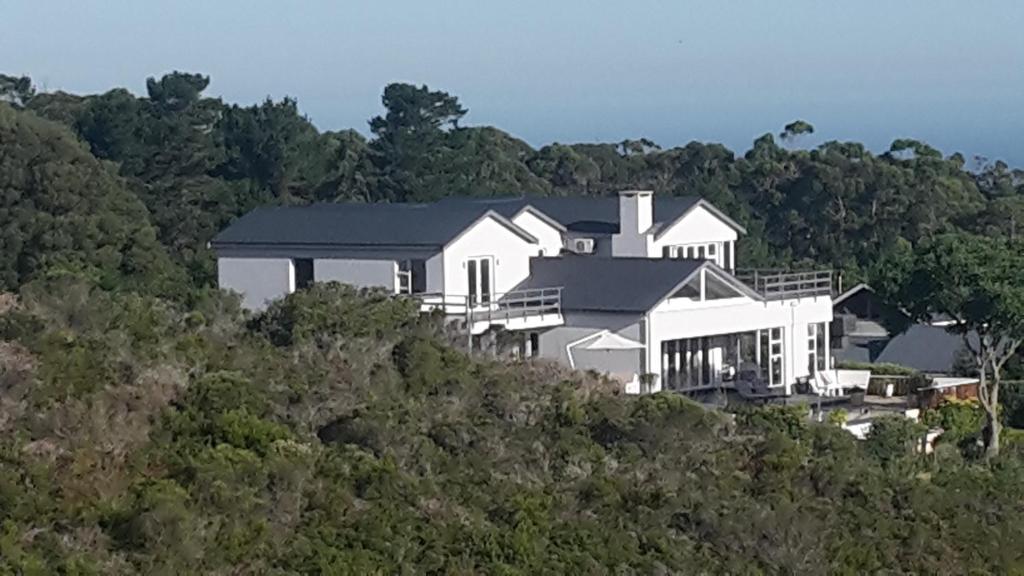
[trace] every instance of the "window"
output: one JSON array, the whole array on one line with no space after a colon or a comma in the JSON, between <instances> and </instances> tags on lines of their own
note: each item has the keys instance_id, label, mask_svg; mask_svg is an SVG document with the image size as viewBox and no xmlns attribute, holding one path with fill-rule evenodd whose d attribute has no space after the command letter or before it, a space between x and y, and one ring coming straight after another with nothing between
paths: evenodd
<instances>
[{"instance_id":1,"label":"window","mask_svg":"<svg viewBox=\"0 0 1024 576\"><path fill-rule=\"evenodd\" d=\"M704 272L705 276L705 300L714 300L740 297L741 295L737 290L727 284L723 279L712 273L708 272Z\"/></svg>"},{"instance_id":2,"label":"window","mask_svg":"<svg viewBox=\"0 0 1024 576\"><path fill-rule=\"evenodd\" d=\"M539 333L535 332L529 332L528 349L528 357L538 357L540 353Z\"/></svg>"},{"instance_id":3,"label":"window","mask_svg":"<svg viewBox=\"0 0 1024 576\"><path fill-rule=\"evenodd\" d=\"M808 371L812 376L817 371L825 370L825 326L823 322L818 324L808 324Z\"/></svg>"},{"instance_id":4,"label":"window","mask_svg":"<svg viewBox=\"0 0 1024 576\"><path fill-rule=\"evenodd\" d=\"M469 259L466 264L468 285L468 293L470 305L485 305L490 303L492 298L492 263L493 259L490 257L482 257L478 258Z\"/></svg>"},{"instance_id":5,"label":"window","mask_svg":"<svg viewBox=\"0 0 1024 576\"><path fill-rule=\"evenodd\" d=\"M699 276L694 278L679 289L673 296L673 298L682 298L700 302L701 298L700 280Z\"/></svg>"},{"instance_id":6,"label":"window","mask_svg":"<svg viewBox=\"0 0 1024 576\"><path fill-rule=\"evenodd\" d=\"M779 386L783 384L783 331L780 327L758 331L759 349L759 362L762 374L766 377L769 386Z\"/></svg>"},{"instance_id":7,"label":"window","mask_svg":"<svg viewBox=\"0 0 1024 576\"><path fill-rule=\"evenodd\" d=\"M712 385L723 380L723 356L725 347L723 338L701 337L697 338L663 341L661 345L662 361L661 379L665 389L678 390Z\"/></svg>"},{"instance_id":8,"label":"window","mask_svg":"<svg viewBox=\"0 0 1024 576\"><path fill-rule=\"evenodd\" d=\"M409 260L399 262L397 275L398 283L398 294L412 294L412 278L411 265Z\"/></svg>"},{"instance_id":9,"label":"window","mask_svg":"<svg viewBox=\"0 0 1024 576\"><path fill-rule=\"evenodd\" d=\"M400 261L398 265L398 292L401 294L418 294L426 291L426 265L425 260L419 259Z\"/></svg>"},{"instance_id":10,"label":"window","mask_svg":"<svg viewBox=\"0 0 1024 576\"><path fill-rule=\"evenodd\" d=\"M770 332L770 379L769 384L772 386L778 386L783 384L783 348L782 335L783 331L782 328L773 328Z\"/></svg>"},{"instance_id":11,"label":"window","mask_svg":"<svg viewBox=\"0 0 1024 576\"><path fill-rule=\"evenodd\" d=\"M711 352L708 337L703 337L699 339L700 357L700 364L701 368L700 377L701 378L700 383L703 385L709 385L711 382L711 371L712 367L711 360Z\"/></svg>"},{"instance_id":12,"label":"window","mask_svg":"<svg viewBox=\"0 0 1024 576\"><path fill-rule=\"evenodd\" d=\"M292 262L294 271L295 289L298 290L305 289L311 286L314 280L314 264L312 259L293 259Z\"/></svg>"},{"instance_id":13,"label":"window","mask_svg":"<svg viewBox=\"0 0 1024 576\"><path fill-rule=\"evenodd\" d=\"M668 258L693 259L708 260L714 262L719 265L722 265L725 251L720 243L707 243L703 244L672 246L663 247L662 252L663 257Z\"/></svg>"}]
</instances>

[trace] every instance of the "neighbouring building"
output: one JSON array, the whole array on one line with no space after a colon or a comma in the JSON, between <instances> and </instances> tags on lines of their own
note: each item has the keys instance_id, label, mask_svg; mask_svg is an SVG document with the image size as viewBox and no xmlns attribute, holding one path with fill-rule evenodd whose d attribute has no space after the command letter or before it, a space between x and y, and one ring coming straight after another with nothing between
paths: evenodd
<instances>
[{"instance_id":1,"label":"neighbouring building","mask_svg":"<svg viewBox=\"0 0 1024 576\"><path fill-rule=\"evenodd\" d=\"M899 309L885 302L867 284L859 284L834 298L834 318L831 330L833 354L837 362L895 364L914 369L926 374L937 375L955 374L964 360L965 347L961 336L948 331L950 321L938 318L930 322L913 322ZM889 326L901 326L895 330Z\"/></svg>"},{"instance_id":2,"label":"neighbouring building","mask_svg":"<svg viewBox=\"0 0 1024 576\"><path fill-rule=\"evenodd\" d=\"M361 287L377 287L418 298L424 311L441 310L473 335L498 327L520 334L523 354L558 360L576 368L597 370L621 379L631 391L675 390L689 392L729 386L740 373L754 373L767 388L789 395L794 384L830 367L830 327L833 317L830 271L796 272L742 270L736 263L736 242L745 229L701 198L655 198L650 191L625 191L616 198L557 198L447 199L431 204L330 204L256 209L229 226L211 244L217 255L219 286L241 293L244 305L254 310L316 281L337 281Z\"/></svg>"}]
</instances>

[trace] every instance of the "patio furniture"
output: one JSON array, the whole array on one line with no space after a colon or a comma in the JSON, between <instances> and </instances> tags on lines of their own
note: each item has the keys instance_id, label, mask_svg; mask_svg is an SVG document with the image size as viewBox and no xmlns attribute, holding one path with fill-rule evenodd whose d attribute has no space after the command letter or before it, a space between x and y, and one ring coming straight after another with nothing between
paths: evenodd
<instances>
[{"instance_id":1,"label":"patio furniture","mask_svg":"<svg viewBox=\"0 0 1024 576\"><path fill-rule=\"evenodd\" d=\"M746 400L754 402L761 402L766 401L776 396L761 376L759 367L756 364L748 363L741 366L734 385L735 389L739 396Z\"/></svg>"}]
</instances>

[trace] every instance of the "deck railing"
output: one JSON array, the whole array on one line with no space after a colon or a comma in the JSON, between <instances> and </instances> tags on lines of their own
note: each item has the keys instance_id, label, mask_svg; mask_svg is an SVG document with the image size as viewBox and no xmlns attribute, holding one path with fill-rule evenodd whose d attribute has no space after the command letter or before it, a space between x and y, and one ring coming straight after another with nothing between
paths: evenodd
<instances>
[{"instance_id":1,"label":"deck railing","mask_svg":"<svg viewBox=\"0 0 1024 576\"><path fill-rule=\"evenodd\" d=\"M795 272L775 269L740 269L735 272L736 278L743 282L767 299L776 300L828 295L832 294L832 271L828 270Z\"/></svg>"},{"instance_id":2,"label":"deck railing","mask_svg":"<svg viewBox=\"0 0 1024 576\"><path fill-rule=\"evenodd\" d=\"M458 295L435 293L412 294L421 301L421 310L426 311L438 310L448 315L466 315L471 322L509 320L530 317L556 316L561 314L562 287L553 287L512 291L505 293L495 293L486 298L473 298L468 295Z\"/></svg>"}]
</instances>

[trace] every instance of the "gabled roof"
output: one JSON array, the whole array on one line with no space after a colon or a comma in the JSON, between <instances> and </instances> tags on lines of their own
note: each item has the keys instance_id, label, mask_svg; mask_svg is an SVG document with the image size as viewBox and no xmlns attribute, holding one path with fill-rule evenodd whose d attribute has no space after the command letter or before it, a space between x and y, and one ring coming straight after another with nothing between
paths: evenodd
<instances>
[{"instance_id":1,"label":"gabled roof","mask_svg":"<svg viewBox=\"0 0 1024 576\"><path fill-rule=\"evenodd\" d=\"M502 215L486 206L449 206L417 204L386 204L327 203L304 206L269 207L259 208L245 215L215 237L211 243L213 247L233 245L408 246L443 247L456 238L477 222L485 218L492 218L528 242L538 242L534 237Z\"/></svg>"},{"instance_id":2,"label":"gabled roof","mask_svg":"<svg viewBox=\"0 0 1024 576\"><path fill-rule=\"evenodd\" d=\"M918 370L925 373L940 374L952 373L959 355L965 350L962 336L949 332L945 328L920 324L916 324L911 326L904 332L893 337L877 357L874 362L897 364ZM972 342L977 342L977 336L972 333L969 337Z\"/></svg>"},{"instance_id":3,"label":"gabled roof","mask_svg":"<svg viewBox=\"0 0 1024 576\"><path fill-rule=\"evenodd\" d=\"M519 215L524 213L528 213L533 215L553 228L561 232L567 231L565 226L545 213L537 209L531 205L527 204L513 214L509 215L500 212L514 222Z\"/></svg>"},{"instance_id":4,"label":"gabled roof","mask_svg":"<svg viewBox=\"0 0 1024 576\"><path fill-rule=\"evenodd\" d=\"M747 230L714 206L714 205L699 197L696 202L694 202L680 214L670 221L661 223L656 222L655 226L657 229L655 238L659 238L665 233L672 228L674 224L698 207L702 207L729 226L741 234L745 234Z\"/></svg>"},{"instance_id":5,"label":"gabled roof","mask_svg":"<svg viewBox=\"0 0 1024 576\"><path fill-rule=\"evenodd\" d=\"M449 198L441 200L438 204L451 206L468 205L484 205L511 218L527 206L531 206L556 221L569 230L581 233L601 235L611 235L619 232L619 201L617 197L536 197L466 198ZM655 196L653 200L654 226L659 233L669 228L675 222L698 206L702 206L739 232L745 233L745 229L701 197L663 197Z\"/></svg>"},{"instance_id":6,"label":"gabled roof","mask_svg":"<svg viewBox=\"0 0 1024 576\"><path fill-rule=\"evenodd\" d=\"M530 276L515 289L562 287L562 309L567 310L645 313L674 292L700 269L711 264L702 260L696 260L606 257L567 255L554 258L532 258L530 264Z\"/></svg>"},{"instance_id":7,"label":"gabled roof","mask_svg":"<svg viewBox=\"0 0 1024 576\"><path fill-rule=\"evenodd\" d=\"M866 283L859 283L833 299L833 306L836 307L849 298L865 290L873 294L874 294L874 290Z\"/></svg>"}]
</instances>

